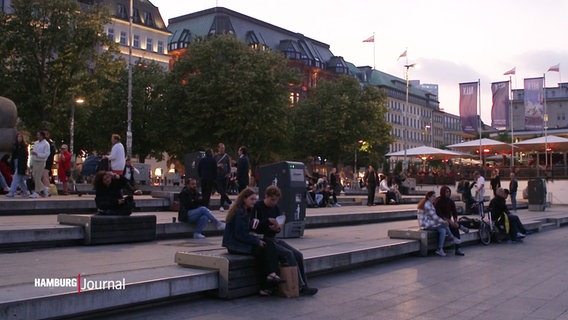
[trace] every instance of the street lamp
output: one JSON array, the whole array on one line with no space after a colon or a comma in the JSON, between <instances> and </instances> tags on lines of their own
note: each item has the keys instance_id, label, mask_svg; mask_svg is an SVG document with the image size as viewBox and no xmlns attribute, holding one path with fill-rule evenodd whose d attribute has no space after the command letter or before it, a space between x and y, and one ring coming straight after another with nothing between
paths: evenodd
<instances>
[{"instance_id":1,"label":"street lamp","mask_svg":"<svg viewBox=\"0 0 568 320\"><path fill-rule=\"evenodd\" d=\"M408 64L404 65L404 66L406 70L405 74L406 86L406 102L405 107L408 112L409 96L409 69L414 67L417 65L414 63L412 64ZM407 165L407 154L406 141L406 137L404 137L404 142L405 146L404 151L404 162L405 164L403 170L406 175Z\"/></svg>"},{"instance_id":2,"label":"street lamp","mask_svg":"<svg viewBox=\"0 0 568 320\"><path fill-rule=\"evenodd\" d=\"M75 105L78 104L82 104L86 101L85 100L81 98L76 99L74 95L73 94L72 101L71 109L70 124L70 133L69 150L72 156L73 156L74 148L74 133L75 113Z\"/></svg>"},{"instance_id":3,"label":"street lamp","mask_svg":"<svg viewBox=\"0 0 568 320\"><path fill-rule=\"evenodd\" d=\"M425 131L424 142L430 142L430 146L433 146L433 138L432 129L433 129L431 125L429 124L428 123L425 127ZM428 130L429 131L430 129L430 134L429 134Z\"/></svg>"}]
</instances>

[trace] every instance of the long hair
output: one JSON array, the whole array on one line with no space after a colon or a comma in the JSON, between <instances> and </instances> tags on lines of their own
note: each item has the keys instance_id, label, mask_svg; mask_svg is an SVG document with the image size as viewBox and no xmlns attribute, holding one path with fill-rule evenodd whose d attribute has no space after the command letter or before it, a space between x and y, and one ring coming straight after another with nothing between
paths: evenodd
<instances>
[{"instance_id":1,"label":"long hair","mask_svg":"<svg viewBox=\"0 0 568 320\"><path fill-rule=\"evenodd\" d=\"M243 208L244 206L244 200L252 195L257 193L252 189L247 187L239 193L236 200L233 203L229 209L229 210L226 216L226 221L228 222L232 220L236 213L239 208Z\"/></svg>"},{"instance_id":2,"label":"long hair","mask_svg":"<svg viewBox=\"0 0 568 320\"><path fill-rule=\"evenodd\" d=\"M417 207L419 209L423 210L426 202L431 196L435 195L435 191L428 191L425 196L419 203Z\"/></svg>"}]
</instances>

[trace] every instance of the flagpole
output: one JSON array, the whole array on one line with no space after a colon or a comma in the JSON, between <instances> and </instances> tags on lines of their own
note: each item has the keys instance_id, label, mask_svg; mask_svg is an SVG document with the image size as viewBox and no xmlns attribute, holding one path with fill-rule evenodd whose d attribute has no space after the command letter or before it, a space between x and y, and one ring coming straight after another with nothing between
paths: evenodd
<instances>
[{"instance_id":1,"label":"flagpole","mask_svg":"<svg viewBox=\"0 0 568 320\"><path fill-rule=\"evenodd\" d=\"M511 157L510 162L511 172L513 172L514 164L514 130L513 119L514 121L513 112L513 97L514 99L512 88L512 78L510 74L509 84L510 84L509 100L510 104L510 118L511 138Z\"/></svg>"},{"instance_id":2,"label":"flagpole","mask_svg":"<svg viewBox=\"0 0 568 320\"><path fill-rule=\"evenodd\" d=\"M480 79L478 79L478 112L479 110L478 121L479 141L480 164L483 168L484 174L485 176L485 168L483 164L482 149L482 131L481 110L481 92Z\"/></svg>"},{"instance_id":3,"label":"flagpole","mask_svg":"<svg viewBox=\"0 0 568 320\"><path fill-rule=\"evenodd\" d=\"M373 69L377 70L376 69L376 53L375 51L376 49L375 32L373 32Z\"/></svg>"},{"instance_id":4,"label":"flagpole","mask_svg":"<svg viewBox=\"0 0 568 320\"><path fill-rule=\"evenodd\" d=\"M543 88L544 116L543 121L544 119L544 125L545 145L545 176L548 169L548 151L547 138L548 118L547 110L546 95L546 86L545 73L543 73Z\"/></svg>"}]
</instances>

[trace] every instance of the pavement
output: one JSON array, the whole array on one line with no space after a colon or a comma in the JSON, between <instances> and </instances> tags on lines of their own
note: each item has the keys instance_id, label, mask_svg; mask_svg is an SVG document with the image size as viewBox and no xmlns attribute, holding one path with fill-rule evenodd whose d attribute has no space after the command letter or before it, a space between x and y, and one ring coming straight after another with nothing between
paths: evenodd
<instances>
[{"instance_id":1,"label":"pavement","mask_svg":"<svg viewBox=\"0 0 568 320\"><path fill-rule=\"evenodd\" d=\"M474 245L465 248L466 257L444 257L430 256L425 258L410 256L360 269L328 274L311 279L310 284L321 289L315 297L293 299L248 297L230 301L201 297L179 303L111 315L117 319L262 319L304 318L317 319L445 319L458 317L464 319L568 319L568 275L566 271L568 248L565 244L568 237L568 229L562 228L530 235L522 244L493 244L489 246ZM12 253L0 253L0 303L20 298L50 294L50 288L34 288L33 283L35 278L66 278L80 274L93 277L121 273L130 281L149 273L159 278L159 270L169 270L168 277L184 274L188 271L175 265L173 258L177 251L199 251L221 247L221 236L212 236L204 240L182 239L162 240L144 243L52 248ZM415 227L416 220L404 220L379 223L310 229L306 229L303 237L285 240L295 247L304 250L334 243L360 243L363 247L366 242L387 238L388 229ZM345 206L338 208L308 209L307 216L328 216L372 212L386 214L395 210L413 210L416 204L391 206ZM32 225L56 225L55 215L18 215L14 216L0 216L0 227L5 228L21 228ZM522 221L553 217L568 216L568 206L554 205L541 212L518 210ZM175 212L155 212L159 223L171 222ZM225 214L215 210L214 214L223 219ZM0 195L0 208L5 200Z\"/></svg>"}]
</instances>

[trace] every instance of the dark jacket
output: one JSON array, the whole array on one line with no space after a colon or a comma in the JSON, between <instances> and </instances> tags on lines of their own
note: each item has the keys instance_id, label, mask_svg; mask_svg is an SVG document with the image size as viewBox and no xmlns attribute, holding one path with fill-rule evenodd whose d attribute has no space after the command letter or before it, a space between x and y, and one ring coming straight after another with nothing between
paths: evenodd
<instances>
[{"instance_id":1,"label":"dark jacket","mask_svg":"<svg viewBox=\"0 0 568 320\"><path fill-rule=\"evenodd\" d=\"M28 158L29 154L28 155L28 150L26 145L22 143L23 144L14 144L14 146L12 152L11 163L11 167L13 171L14 172L21 175L25 175L26 174ZM18 166L16 169L15 166L15 159L18 159Z\"/></svg>"},{"instance_id":2,"label":"dark jacket","mask_svg":"<svg viewBox=\"0 0 568 320\"><path fill-rule=\"evenodd\" d=\"M275 218L282 214L281 213L279 207L277 206L271 208L271 207L266 206L263 200L258 200L253 209L253 217L259 218L259 224L257 228L254 232L258 234L262 234L266 238L274 238L277 233L269 228L271 224L268 218Z\"/></svg>"},{"instance_id":3,"label":"dark jacket","mask_svg":"<svg viewBox=\"0 0 568 320\"><path fill-rule=\"evenodd\" d=\"M215 155L215 159L217 167L217 179L220 180L226 179L231 172L230 159L229 155L226 153L222 154L217 154Z\"/></svg>"},{"instance_id":4,"label":"dark jacket","mask_svg":"<svg viewBox=\"0 0 568 320\"><path fill-rule=\"evenodd\" d=\"M118 203L118 199L123 199L122 190L125 184L125 179L122 177L118 178L113 178L111 184L107 186L101 183L95 186L96 191L95 196L95 200L97 209L102 210L122 210L127 209L125 206Z\"/></svg>"},{"instance_id":5,"label":"dark jacket","mask_svg":"<svg viewBox=\"0 0 568 320\"><path fill-rule=\"evenodd\" d=\"M204 205L202 195L196 190L191 190L186 186L181 190L179 197L179 203L178 220L180 221L187 222L188 219L187 214L188 211L199 207Z\"/></svg>"},{"instance_id":6,"label":"dark jacket","mask_svg":"<svg viewBox=\"0 0 568 320\"><path fill-rule=\"evenodd\" d=\"M489 207L491 211L492 216L491 216L493 221L497 221L498 217L499 217L503 214L509 214L508 208L507 207L505 198L499 196L495 196L489 203Z\"/></svg>"},{"instance_id":7,"label":"dark jacket","mask_svg":"<svg viewBox=\"0 0 568 320\"><path fill-rule=\"evenodd\" d=\"M252 254L254 247L259 246L260 239L255 236L250 234L251 228L251 219L249 213L243 208L238 208L234 216L226 224L223 237L222 244L223 247L227 248L230 253Z\"/></svg>"},{"instance_id":8,"label":"dark jacket","mask_svg":"<svg viewBox=\"0 0 568 320\"><path fill-rule=\"evenodd\" d=\"M516 193L518 190L518 180L515 178L511 180L509 184L509 190L511 194Z\"/></svg>"},{"instance_id":9,"label":"dark jacket","mask_svg":"<svg viewBox=\"0 0 568 320\"><path fill-rule=\"evenodd\" d=\"M216 179L217 169L217 164L214 158L212 157L207 157L207 156L199 160L198 165L198 172L199 178L203 181L213 181Z\"/></svg>"},{"instance_id":10,"label":"dark jacket","mask_svg":"<svg viewBox=\"0 0 568 320\"><path fill-rule=\"evenodd\" d=\"M247 186L249 183L249 174L250 164L249 159L247 155L243 155L238 159L237 164L237 181L239 185L243 186Z\"/></svg>"},{"instance_id":11,"label":"dark jacket","mask_svg":"<svg viewBox=\"0 0 568 320\"><path fill-rule=\"evenodd\" d=\"M54 162L54 157L57 151L55 144L52 139L49 139L45 141L47 141L50 147L50 153L46 161L46 167L44 167L48 170L52 170L52 169Z\"/></svg>"},{"instance_id":12,"label":"dark jacket","mask_svg":"<svg viewBox=\"0 0 568 320\"><path fill-rule=\"evenodd\" d=\"M368 188L376 188L380 181L378 175L376 171L372 171L372 172L367 171L364 176L364 178L363 178L365 183Z\"/></svg>"},{"instance_id":13,"label":"dark jacket","mask_svg":"<svg viewBox=\"0 0 568 320\"><path fill-rule=\"evenodd\" d=\"M453 217L456 222L457 220L457 212L456 208L455 203L451 198L446 196L446 190L450 190L450 188L444 185L440 190L440 196L435 200L434 204L436 211L437 215L445 220L449 220Z\"/></svg>"}]
</instances>

